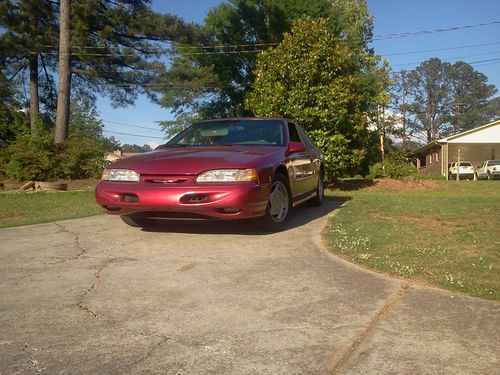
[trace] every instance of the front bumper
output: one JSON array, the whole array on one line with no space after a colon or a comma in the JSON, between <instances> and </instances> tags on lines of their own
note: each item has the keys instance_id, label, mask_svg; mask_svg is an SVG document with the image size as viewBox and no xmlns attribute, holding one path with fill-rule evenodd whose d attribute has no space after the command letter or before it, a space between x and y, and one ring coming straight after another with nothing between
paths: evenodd
<instances>
[{"instance_id":1,"label":"front bumper","mask_svg":"<svg viewBox=\"0 0 500 375\"><path fill-rule=\"evenodd\" d=\"M270 184L245 183L200 185L191 184L184 186L166 186L161 184L157 185L142 183L129 183L101 181L96 188L95 194L97 203L101 205L108 214L123 215L129 214L155 217L222 219L239 219L263 216L267 207L270 190Z\"/></svg>"}]
</instances>

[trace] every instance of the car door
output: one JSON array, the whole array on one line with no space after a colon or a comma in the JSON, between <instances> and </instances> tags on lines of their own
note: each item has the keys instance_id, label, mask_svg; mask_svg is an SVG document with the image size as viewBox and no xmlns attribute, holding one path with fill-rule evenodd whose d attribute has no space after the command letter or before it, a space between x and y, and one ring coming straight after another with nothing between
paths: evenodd
<instances>
[{"instance_id":1,"label":"car door","mask_svg":"<svg viewBox=\"0 0 500 375\"><path fill-rule=\"evenodd\" d=\"M304 131L305 130L298 125L297 124L297 128L302 139L305 145L309 155L310 159L310 164L308 170L308 174L311 176L308 180L308 190L315 190L318 184L318 180L320 177L322 157L321 152L314 144Z\"/></svg>"},{"instance_id":2,"label":"car door","mask_svg":"<svg viewBox=\"0 0 500 375\"><path fill-rule=\"evenodd\" d=\"M289 180L290 178L292 192L294 196L306 193L307 191L311 189L312 183L314 176L310 151L308 149L295 124L288 121L289 142L299 142L303 144L305 148L305 150L301 152L294 152L288 156L289 162Z\"/></svg>"}]
</instances>

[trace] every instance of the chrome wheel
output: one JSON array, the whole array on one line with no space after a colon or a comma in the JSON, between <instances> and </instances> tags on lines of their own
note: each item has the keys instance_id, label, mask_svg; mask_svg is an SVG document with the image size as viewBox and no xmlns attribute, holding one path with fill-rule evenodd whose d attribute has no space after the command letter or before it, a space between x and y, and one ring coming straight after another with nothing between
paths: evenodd
<instances>
[{"instance_id":1,"label":"chrome wheel","mask_svg":"<svg viewBox=\"0 0 500 375\"><path fill-rule=\"evenodd\" d=\"M274 222L279 223L283 222L287 217L288 212L290 207L290 199L287 187L286 187L282 181L278 180L273 182L269 199L269 213L271 218Z\"/></svg>"}]
</instances>

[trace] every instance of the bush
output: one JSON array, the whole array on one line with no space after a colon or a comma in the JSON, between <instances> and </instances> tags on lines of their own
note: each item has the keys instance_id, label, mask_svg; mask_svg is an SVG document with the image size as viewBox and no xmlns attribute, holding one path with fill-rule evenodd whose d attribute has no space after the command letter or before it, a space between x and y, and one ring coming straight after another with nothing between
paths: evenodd
<instances>
[{"instance_id":1,"label":"bush","mask_svg":"<svg viewBox=\"0 0 500 375\"><path fill-rule=\"evenodd\" d=\"M59 163L61 171L59 177L71 179L99 178L105 166L104 161L105 154L103 145L95 140L89 139L83 139L71 138L62 145L63 149L59 156Z\"/></svg>"},{"instance_id":2,"label":"bush","mask_svg":"<svg viewBox=\"0 0 500 375\"><path fill-rule=\"evenodd\" d=\"M11 178L19 181L28 180L49 180L57 177L56 164L57 166L56 157L57 153L56 146L53 142L52 137L45 135L33 138L28 135L22 135L17 137L16 141L7 147L5 166L5 175Z\"/></svg>"},{"instance_id":3,"label":"bush","mask_svg":"<svg viewBox=\"0 0 500 375\"><path fill-rule=\"evenodd\" d=\"M34 180L43 181L48 181L60 178L73 179L98 178L104 167L104 148L103 143L93 139L82 139L72 138L61 144L55 144L52 135L44 134L33 138L28 135L18 136L15 142L8 146L0 156L0 167L5 170L1 171L8 177L20 181Z\"/></svg>"},{"instance_id":4,"label":"bush","mask_svg":"<svg viewBox=\"0 0 500 375\"><path fill-rule=\"evenodd\" d=\"M385 159L385 176L390 177L396 179L400 179L407 176L417 175L417 171L416 169L407 158L399 155L388 155ZM370 167L370 178L378 178L383 177L382 164L383 163L379 162Z\"/></svg>"},{"instance_id":5,"label":"bush","mask_svg":"<svg viewBox=\"0 0 500 375\"><path fill-rule=\"evenodd\" d=\"M340 134L330 135L327 131L321 130L315 130L307 132L311 138L321 150L324 158L325 180L328 181L332 181L336 180L355 168L358 167L364 156L364 154L358 149L353 149L349 147L350 141Z\"/></svg>"}]
</instances>

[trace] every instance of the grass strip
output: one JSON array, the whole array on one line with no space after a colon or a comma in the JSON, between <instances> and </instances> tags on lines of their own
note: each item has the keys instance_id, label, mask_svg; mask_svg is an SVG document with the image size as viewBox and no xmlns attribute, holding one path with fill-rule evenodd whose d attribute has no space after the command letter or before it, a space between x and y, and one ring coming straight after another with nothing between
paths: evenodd
<instances>
[{"instance_id":1,"label":"grass strip","mask_svg":"<svg viewBox=\"0 0 500 375\"><path fill-rule=\"evenodd\" d=\"M52 193L47 192L25 193L6 193L0 194L0 228L42 223L51 222L59 220L78 218L83 217L101 214L102 210L95 201L94 194L94 190L86 190L82 191L75 191Z\"/></svg>"},{"instance_id":2,"label":"grass strip","mask_svg":"<svg viewBox=\"0 0 500 375\"><path fill-rule=\"evenodd\" d=\"M500 183L496 181L436 181L433 188L419 189L378 189L374 187L348 191L333 191L335 198L349 200L330 221L324 233L332 251L356 263L397 276L488 299L500 300Z\"/></svg>"}]
</instances>

